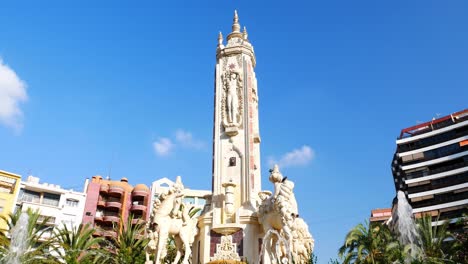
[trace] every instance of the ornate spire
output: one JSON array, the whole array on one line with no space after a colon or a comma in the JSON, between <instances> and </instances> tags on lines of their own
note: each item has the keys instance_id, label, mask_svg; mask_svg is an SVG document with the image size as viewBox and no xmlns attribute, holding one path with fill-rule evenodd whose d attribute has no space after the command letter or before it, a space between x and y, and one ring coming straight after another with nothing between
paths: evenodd
<instances>
[{"instance_id":1,"label":"ornate spire","mask_svg":"<svg viewBox=\"0 0 468 264\"><path fill-rule=\"evenodd\" d=\"M245 26L244 26L242 34L244 40L248 40L248 34Z\"/></svg>"},{"instance_id":2,"label":"ornate spire","mask_svg":"<svg viewBox=\"0 0 468 264\"><path fill-rule=\"evenodd\" d=\"M232 31L227 37L228 42L230 39L234 37L239 38L243 38L243 34L241 32L241 28L239 22L238 14L236 9L234 12L234 15L232 27Z\"/></svg>"},{"instance_id":3,"label":"ornate spire","mask_svg":"<svg viewBox=\"0 0 468 264\"><path fill-rule=\"evenodd\" d=\"M237 11L236 9L234 12L233 24L232 26L232 30L233 34L234 32L236 33L240 33L240 27Z\"/></svg>"}]
</instances>

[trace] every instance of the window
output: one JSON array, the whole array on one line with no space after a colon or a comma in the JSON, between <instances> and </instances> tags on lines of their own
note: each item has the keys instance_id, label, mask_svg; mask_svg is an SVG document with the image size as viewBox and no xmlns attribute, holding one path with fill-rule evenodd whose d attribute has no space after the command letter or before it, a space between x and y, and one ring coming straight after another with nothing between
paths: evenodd
<instances>
[{"instance_id":1,"label":"window","mask_svg":"<svg viewBox=\"0 0 468 264\"><path fill-rule=\"evenodd\" d=\"M66 205L70 207L78 207L79 203L79 201L74 199L66 199Z\"/></svg>"},{"instance_id":2,"label":"window","mask_svg":"<svg viewBox=\"0 0 468 264\"><path fill-rule=\"evenodd\" d=\"M236 166L236 157L231 157L229 160L229 166Z\"/></svg>"},{"instance_id":3,"label":"window","mask_svg":"<svg viewBox=\"0 0 468 264\"><path fill-rule=\"evenodd\" d=\"M101 210L97 210L95 214L95 217L102 217L103 215L103 211Z\"/></svg>"},{"instance_id":4,"label":"window","mask_svg":"<svg viewBox=\"0 0 468 264\"><path fill-rule=\"evenodd\" d=\"M47 205L53 206L57 206L59 205L60 195L56 194L44 193L43 198L42 204Z\"/></svg>"},{"instance_id":5,"label":"window","mask_svg":"<svg viewBox=\"0 0 468 264\"><path fill-rule=\"evenodd\" d=\"M11 178L4 176L0 176L0 192L3 193L8 193L12 194L14 190L14 188L16 184L16 179Z\"/></svg>"},{"instance_id":6,"label":"window","mask_svg":"<svg viewBox=\"0 0 468 264\"><path fill-rule=\"evenodd\" d=\"M37 220L38 223L42 223L50 225L50 224L54 224L56 219L55 217L49 216L40 215L37 219Z\"/></svg>"},{"instance_id":7,"label":"window","mask_svg":"<svg viewBox=\"0 0 468 264\"><path fill-rule=\"evenodd\" d=\"M40 203L40 193L28 190L26 190L22 189L20 192L20 201L27 202L36 203Z\"/></svg>"}]
</instances>

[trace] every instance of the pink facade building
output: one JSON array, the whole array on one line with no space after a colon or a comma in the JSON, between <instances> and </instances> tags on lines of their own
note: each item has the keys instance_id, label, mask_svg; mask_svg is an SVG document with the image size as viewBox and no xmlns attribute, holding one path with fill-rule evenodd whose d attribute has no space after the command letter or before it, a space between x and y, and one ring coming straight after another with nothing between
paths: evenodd
<instances>
[{"instance_id":1,"label":"pink facade building","mask_svg":"<svg viewBox=\"0 0 468 264\"><path fill-rule=\"evenodd\" d=\"M123 228L126 224L129 216L133 214L133 219L132 224L145 223L149 215L150 190L145 184L139 184L134 187L128 183L127 178L123 178L119 181L106 180L99 176L93 176L86 188L86 192L87 196L83 216L83 225L88 223L96 228L95 236L116 237L115 227Z\"/></svg>"}]
</instances>

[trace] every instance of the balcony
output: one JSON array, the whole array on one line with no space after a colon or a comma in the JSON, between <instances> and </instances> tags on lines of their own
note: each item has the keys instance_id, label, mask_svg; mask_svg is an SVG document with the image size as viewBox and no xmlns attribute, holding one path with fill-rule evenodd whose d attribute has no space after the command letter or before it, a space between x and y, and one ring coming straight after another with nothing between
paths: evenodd
<instances>
[{"instance_id":1,"label":"balcony","mask_svg":"<svg viewBox=\"0 0 468 264\"><path fill-rule=\"evenodd\" d=\"M104 231L103 234L105 237L111 237L115 238L117 237L117 233L114 231Z\"/></svg>"},{"instance_id":2,"label":"balcony","mask_svg":"<svg viewBox=\"0 0 468 264\"><path fill-rule=\"evenodd\" d=\"M112 201L113 202L109 201L105 203L106 207L110 208L121 209L122 205L120 202Z\"/></svg>"},{"instance_id":3,"label":"balcony","mask_svg":"<svg viewBox=\"0 0 468 264\"><path fill-rule=\"evenodd\" d=\"M125 191L123 190L125 189L119 186L110 186L109 189L108 193L111 195L118 196L119 196L123 195Z\"/></svg>"},{"instance_id":4,"label":"balcony","mask_svg":"<svg viewBox=\"0 0 468 264\"><path fill-rule=\"evenodd\" d=\"M120 218L117 216L113 216L107 215L103 217L103 221L107 222L118 223L120 222Z\"/></svg>"},{"instance_id":5,"label":"balcony","mask_svg":"<svg viewBox=\"0 0 468 264\"><path fill-rule=\"evenodd\" d=\"M150 193L146 190L134 190L132 193L132 197L147 197L149 194Z\"/></svg>"},{"instance_id":6,"label":"balcony","mask_svg":"<svg viewBox=\"0 0 468 264\"><path fill-rule=\"evenodd\" d=\"M97 222L103 221L103 217L101 213L100 215L95 215L94 221Z\"/></svg>"},{"instance_id":7,"label":"balcony","mask_svg":"<svg viewBox=\"0 0 468 264\"><path fill-rule=\"evenodd\" d=\"M55 217L40 215L37 219L37 223L39 224L48 225L46 226L51 226L55 225L55 221L56 219Z\"/></svg>"},{"instance_id":8,"label":"balcony","mask_svg":"<svg viewBox=\"0 0 468 264\"><path fill-rule=\"evenodd\" d=\"M97 204L98 208L99 206L103 207L106 206L106 201L102 200L98 200Z\"/></svg>"},{"instance_id":9,"label":"balcony","mask_svg":"<svg viewBox=\"0 0 468 264\"><path fill-rule=\"evenodd\" d=\"M137 219L133 219L132 222L133 225L139 224L142 225L146 223L146 222L145 220L140 218L135 218Z\"/></svg>"},{"instance_id":10,"label":"balcony","mask_svg":"<svg viewBox=\"0 0 468 264\"><path fill-rule=\"evenodd\" d=\"M131 211L146 211L147 209L145 205L141 205L135 204L131 206Z\"/></svg>"},{"instance_id":11,"label":"balcony","mask_svg":"<svg viewBox=\"0 0 468 264\"><path fill-rule=\"evenodd\" d=\"M107 193L109 190L109 186L106 184L102 185L100 185L100 192L103 193Z\"/></svg>"}]
</instances>

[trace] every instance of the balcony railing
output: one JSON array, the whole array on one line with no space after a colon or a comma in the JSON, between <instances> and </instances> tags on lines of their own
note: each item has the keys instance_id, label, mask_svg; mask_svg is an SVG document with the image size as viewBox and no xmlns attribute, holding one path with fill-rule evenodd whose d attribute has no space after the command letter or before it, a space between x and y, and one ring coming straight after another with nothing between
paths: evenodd
<instances>
[{"instance_id":1,"label":"balcony railing","mask_svg":"<svg viewBox=\"0 0 468 264\"><path fill-rule=\"evenodd\" d=\"M98 200L97 205L98 206L102 206L103 208L106 204L106 201L104 200Z\"/></svg>"},{"instance_id":2,"label":"balcony railing","mask_svg":"<svg viewBox=\"0 0 468 264\"><path fill-rule=\"evenodd\" d=\"M101 185L100 188L100 192L105 193L107 193L109 191L109 187L106 183L105 185Z\"/></svg>"},{"instance_id":3,"label":"balcony railing","mask_svg":"<svg viewBox=\"0 0 468 264\"><path fill-rule=\"evenodd\" d=\"M110 186L109 189L108 193L114 195L118 195L120 196L124 194L124 188L123 188L119 186Z\"/></svg>"},{"instance_id":4,"label":"balcony railing","mask_svg":"<svg viewBox=\"0 0 468 264\"><path fill-rule=\"evenodd\" d=\"M105 237L112 237L116 238L117 237L117 233L114 231L104 231L103 234Z\"/></svg>"},{"instance_id":5,"label":"balcony railing","mask_svg":"<svg viewBox=\"0 0 468 264\"><path fill-rule=\"evenodd\" d=\"M468 166L468 162L460 161L462 162L454 163L451 162L447 165L443 165L445 166L440 165L436 168L429 170L430 169L407 173L406 175L406 179L414 179L427 176L436 174L453 170Z\"/></svg>"},{"instance_id":6,"label":"balcony railing","mask_svg":"<svg viewBox=\"0 0 468 264\"><path fill-rule=\"evenodd\" d=\"M410 137L425 133L452 125L452 124L462 122L468 119L468 109L463 110L434 120L404 129L401 132L399 139Z\"/></svg>"},{"instance_id":7,"label":"balcony railing","mask_svg":"<svg viewBox=\"0 0 468 264\"><path fill-rule=\"evenodd\" d=\"M102 230L96 229L93 234L95 236L102 236L104 232Z\"/></svg>"},{"instance_id":8,"label":"balcony railing","mask_svg":"<svg viewBox=\"0 0 468 264\"><path fill-rule=\"evenodd\" d=\"M421 185L409 187L408 190L408 194L410 194L428 191L438 189L444 188L450 186L464 183L468 182L468 172L463 173L450 176L450 178L444 178L432 180L429 183Z\"/></svg>"},{"instance_id":9,"label":"balcony railing","mask_svg":"<svg viewBox=\"0 0 468 264\"><path fill-rule=\"evenodd\" d=\"M430 206L438 204L442 204L457 201L463 200L468 198L468 192L462 192L458 193L450 192L451 193L447 193L437 194L431 199L424 200L416 202L411 203L413 209Z\"/></svg>"},{"instance_id":10,"label":"balcony railing","mask_svg":"<svg viewBox=\"0 0 468 264\"><path fill-rule=\"evenodd\" d=\"M134 190L132 193L132 197L145 197L149 195L149 192L145 190Z\"/></svg>"},{"instance_id":11,"label":"balcony railing","mask_svg":"<svg viewBox=\"0 0 468 264\"><path fill-rule=\"evenodd\" d=\"M117 216L116 216L107 215L103 217L103 219L105 222L109 222L118 223L120 222L120 218Z\"/></svg>"},{"instance_id":12,"label":"balcony railing","mask_svg":"<svg viewBox=\"0 0 468 264\"><path fill-rule=\"evenodd\" d=\"M106 202L106 207L112 208L121 209L122 205L120 202L113 201L110 201Z\"/></svg>"},{"instance_id":13,"label":"balcony railing","mask_svg":"<svg viewBox=\"0 0 468 264\"><path fill-rule=\"evenodd\" d=\"M131 206L131 211L146 211L147 209L145 205L141 205L135 204Z\"/></svg>"},{"instance_id":14,"label":"balcony railing","mask_svg":"<svg viewBox=\"0 0 468 264\"><path fill-rule=\"evenodd\" d=\"M423 162L445 157L466 151L468 148L467 146L460 147L458 142L454 144L448 145L437 149L431 150L426 151L422 153L419 153L402 157L402 166L406 166Z\"/></svg>"}]
</instances>

